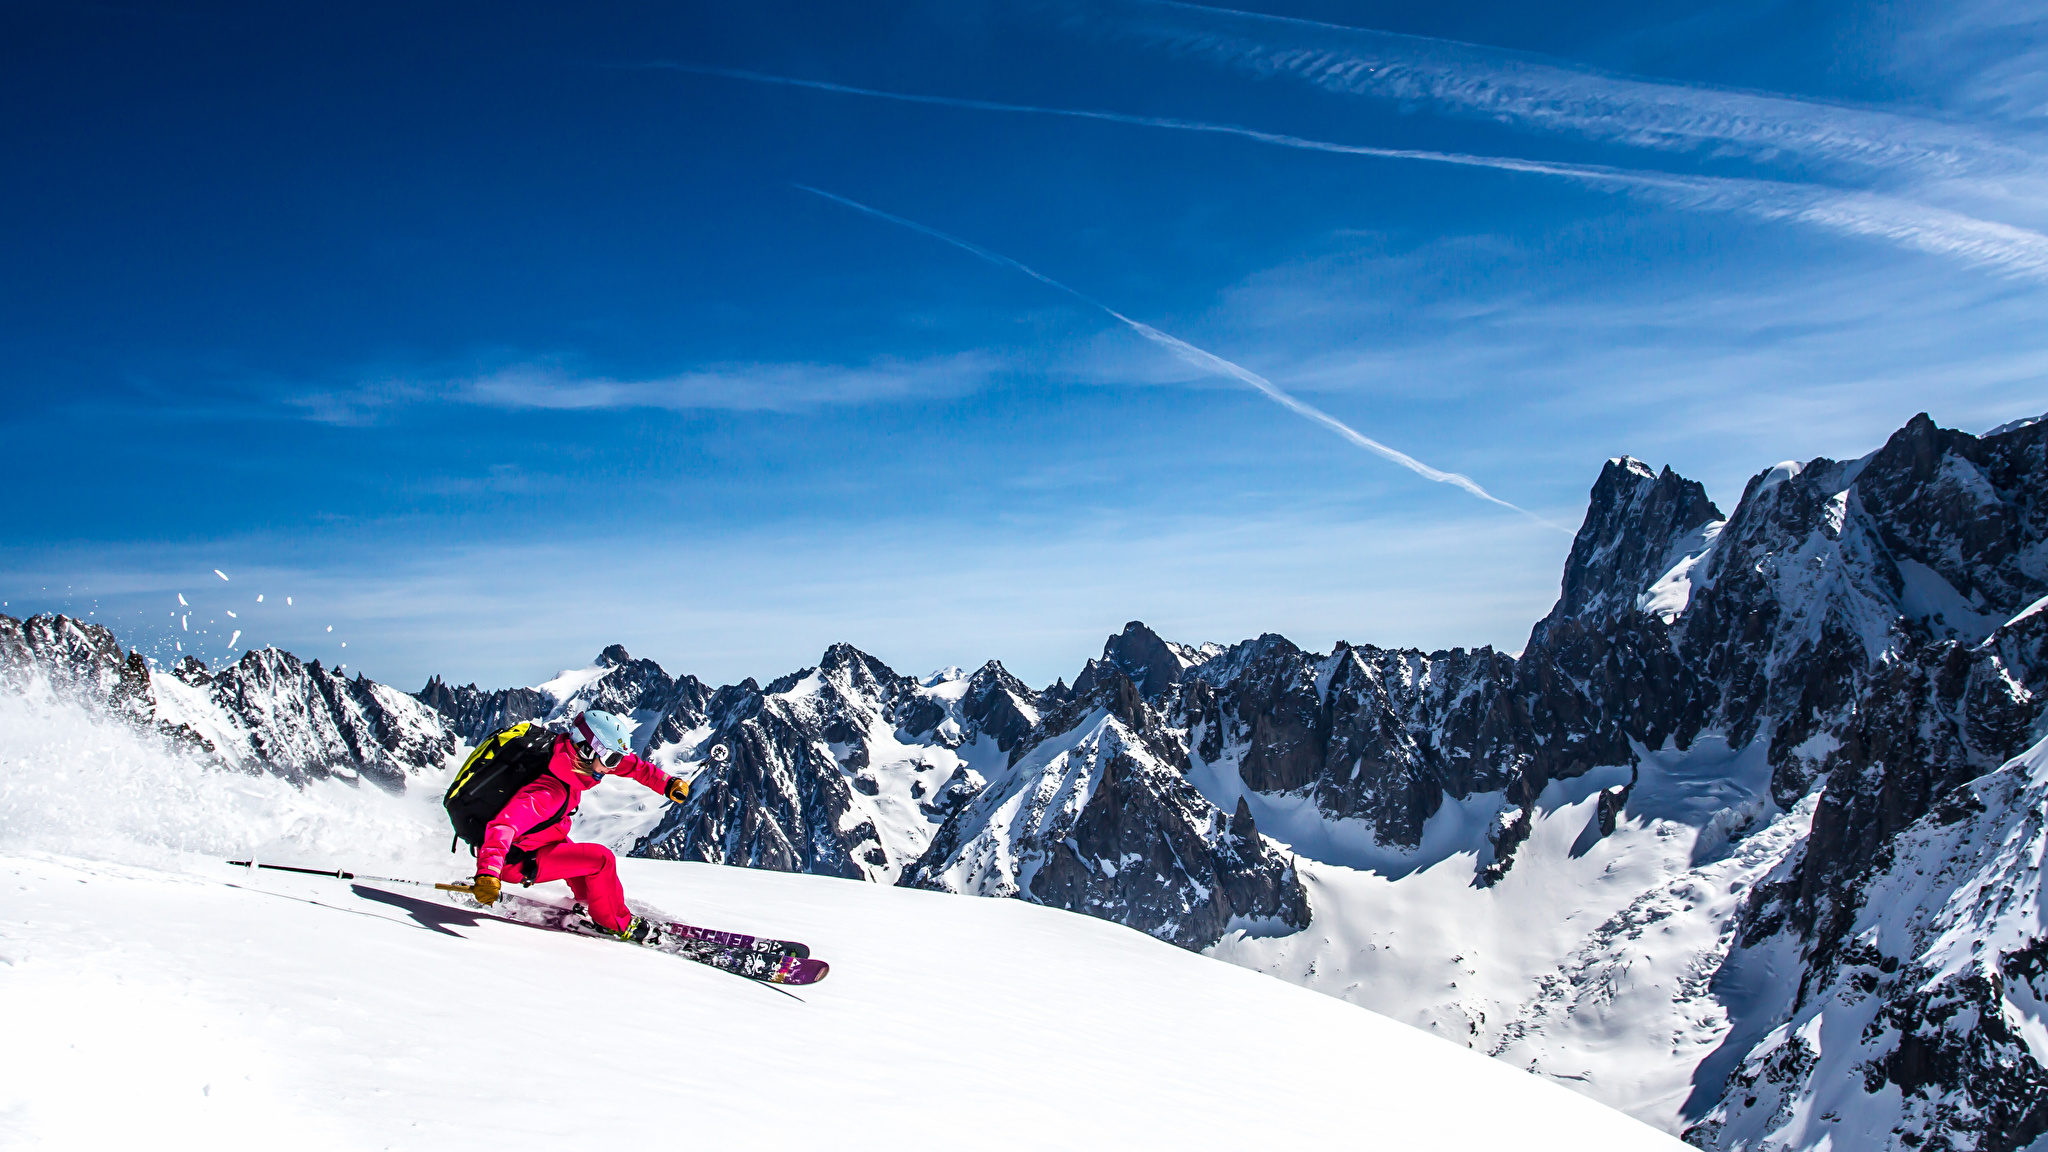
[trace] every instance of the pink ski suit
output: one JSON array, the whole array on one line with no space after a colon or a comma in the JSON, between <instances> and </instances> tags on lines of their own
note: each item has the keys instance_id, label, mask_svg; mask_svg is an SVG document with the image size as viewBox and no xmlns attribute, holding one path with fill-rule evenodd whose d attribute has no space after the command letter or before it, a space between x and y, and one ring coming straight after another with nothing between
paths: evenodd
<instances>
[{"instance_id":1,"label":"pink ski suit","mask_svg":"<svg viewBox=\"0 0 2048 1152\"><path fill-rule=\"evenodd\" d=\"M477 874L497 876L508 882L541 882L566 879L575 897L585 904L597 925L613 931L623 930L631 921L612 851L602 845L568 842L571 820L585 790L596 782L579 775L569 737L558 738L547 770L516 793L501 812L488 823L477 857ZM672 777L654 765L630 753L604 774L626 776L659 793L667 793ZM515 863L507 870L507 853L514 848L534 853L533 864ZM533 831L558 813L562 818Z\"/></svg>"}]
</instances>

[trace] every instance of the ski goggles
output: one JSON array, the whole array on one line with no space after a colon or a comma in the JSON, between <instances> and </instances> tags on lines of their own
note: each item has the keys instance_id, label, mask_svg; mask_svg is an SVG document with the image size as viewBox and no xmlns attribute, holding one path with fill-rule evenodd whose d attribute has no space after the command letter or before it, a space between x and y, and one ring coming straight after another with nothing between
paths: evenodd
<instances>
[{"instance_id":1,"label":"ski goggles","mask_svg":"<svg viewBox=\"0 0 2048 1152\"><path fill-rule=\"evenodd\" d=\"M622 760L624 753L613 750L608 750L592 743L579 743L577 747L582 757L602 769L609 770L617 767Z\"/></svg>"},{"instance_id":2,"label":"ski goggles","mask_svg":"<svg viewBox=\"0 0 2048 1152\"><path fill-rule=\"evenodd\" d=\"M606 769L614 768L623 760L624 750L607 747L582 717L578 716L573 726L573 737L580 756Z\"/></svg>"}]
</instances>

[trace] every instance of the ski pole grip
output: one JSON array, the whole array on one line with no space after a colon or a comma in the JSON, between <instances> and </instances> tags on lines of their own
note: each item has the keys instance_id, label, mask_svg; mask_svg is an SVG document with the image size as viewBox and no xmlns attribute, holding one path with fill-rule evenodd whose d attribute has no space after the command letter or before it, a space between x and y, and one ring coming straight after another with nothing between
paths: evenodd
<instances>
[{"instance_id":1,"label":"ski pole grip","mask_svg":"<svg viewBox=\"0 0 2048 1152\"><path fill-rule=\"evenodd\" d=\"M475 891L471 885L464 884L437 883L433 886L437 889L467 893Z\"/></svg>"}]
</instances>

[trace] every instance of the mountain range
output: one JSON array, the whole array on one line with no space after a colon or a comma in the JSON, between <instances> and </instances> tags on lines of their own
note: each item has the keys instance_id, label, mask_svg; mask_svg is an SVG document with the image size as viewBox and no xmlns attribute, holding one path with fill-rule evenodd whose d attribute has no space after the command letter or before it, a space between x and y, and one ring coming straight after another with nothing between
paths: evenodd
<instances>
[{"instance_id":1,"label":"mountain range","mask_svg":"<svg viewBox=\"0 0 2048 1152\"><path fill-rule=\"evenodd\" d=\"M202 758L298 780L335 776L390 791L438 787L451 758L499 726L602 708L633 718L640 752L694 782L687 802L620 813L608 836L631 856L746 866L1037 903L1098 917L1372 1007L1549 1076L1713 1149L1859 1147L2018 1150L2048 1131L2048 937L2038 902L2047 817L2048 421L2015 423L1978 438L1918 416L1861 460L1786 462L1757 473L1727 513L1695 482L1624 456L1602 467L1563 574L1560 598L1520 651L1391 649L1342 642L1319 654L1272 633L1227 646L1180 644L1132 621L1067 681L1033 690L995 662L914 679L843 643L778 680L712 687L610 646L590 665L528 688L428 685L411 694L264 648L225 665L154 668L101 627L58 616L0 620L0 679L46 682Z\"/></svg>"}]
</instances>

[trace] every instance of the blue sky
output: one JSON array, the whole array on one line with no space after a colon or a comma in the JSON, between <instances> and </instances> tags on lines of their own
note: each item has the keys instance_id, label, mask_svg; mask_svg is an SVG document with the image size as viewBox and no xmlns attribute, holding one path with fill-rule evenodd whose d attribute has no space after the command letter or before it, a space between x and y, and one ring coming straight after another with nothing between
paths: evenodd
<instances>
[{"instance_id":1,"label":"blue sky","mask_svg":"<svg viewBox=\"0 0 2048 1152\"><path fill-rule=\"evenodd\" d=\"M1918 410L1972 431L2048 407L2048 22L2019 3L1423 5L1274 2L1246 12L1167 3L945 3L922 4L430 5L0 4L0 359L12 449L0 465L0 597L7 613L74 611L165 659L273 644L413 689L431 672L492 685L535 682L612 642L716 682L780 674L845 639L910 672L998 657L1035 684L1072 671L1128 618L1197 643L1281 631L1303 644L1519 645L1555 596L1562 559L1601 461L1624 451L1699 479L1729 508L1749 475L1781 459L1862 455ZM1334 432L1314 411L1418 463L1422 472ZM1468 476L1493 502L1426 472Z\"/></svg>"}]
</instances>

